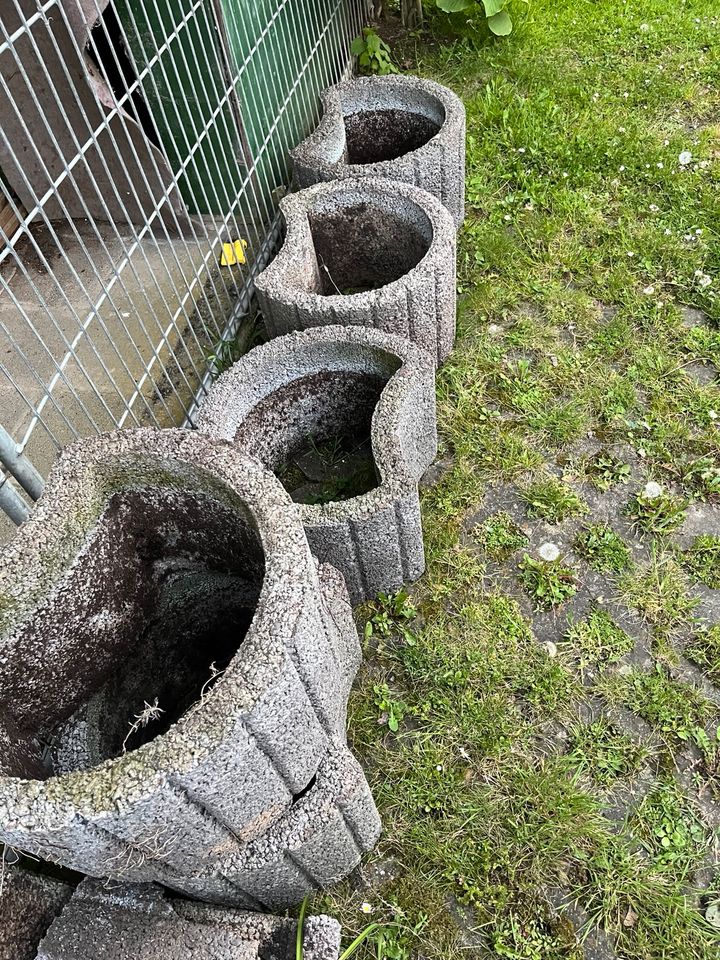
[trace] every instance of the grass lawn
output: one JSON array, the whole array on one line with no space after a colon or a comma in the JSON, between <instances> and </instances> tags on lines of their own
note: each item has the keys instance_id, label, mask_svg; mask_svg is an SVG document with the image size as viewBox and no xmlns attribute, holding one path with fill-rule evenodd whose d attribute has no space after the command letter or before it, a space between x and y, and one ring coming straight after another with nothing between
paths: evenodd
<instances>
[{"instance_id":1,"label":"grass lawn","mask_svg":"<svg viewBox=\"0 0 720 960\"><path fill-rule=\"evenodd\" d=\"M468 118L467 217L459 238L459 345L438 376L442 472L423 497L428 571L407 598L390 598L366 609L366 661L351 701L350 738L366 768L384 821L384 838L361 875L311 904L339 916L349 941L370 923L378 923L359 952L393 959L492 956L528 960L617 957L623 960L687 960L720 957L720 931L704 918L718 916L720 793L720 618L720 135L720 9L716 0L535 0L516 8L514 36L477 49L433 35L406 36L393 50L403 68L449 85L465 100Z\"/></svg>"}]
</instances>

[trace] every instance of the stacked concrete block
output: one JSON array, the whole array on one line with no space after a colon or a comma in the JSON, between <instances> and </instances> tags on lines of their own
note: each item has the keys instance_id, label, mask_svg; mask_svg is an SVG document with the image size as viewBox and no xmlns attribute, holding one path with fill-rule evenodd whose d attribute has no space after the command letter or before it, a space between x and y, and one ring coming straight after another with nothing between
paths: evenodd
<instances>
[{"instance_id":1,"label":"stacked concrete block","mask_svg":"<svg viewBox=\"0 0 720 960\"><path fill-rule=\"evenodd\" d=\"M386 76L351 79L328 89L321 96L324 112L321 122L310 136L291 152L296 179L301 188L318 182L363 177L384 177L415 185L434 195L448 208L458 228L464 219L465 113L462 101L445 86L412 76Z\"/></svg>"},{"instance_id":2,"label":"stacked concrete block","mask_svg":"<svg viewBox=\"0 0 720 960\"><path fill-rule=\"evenodd\" d=\"M309 440L319 443L370 420L370 441L377 483L371 490L349 499L298 506L311 549L321 561L332 565L343 573L353 603L375 597L379 592L393 590L419 577L425 567L417 481L435 457L437 447L433 360L407 340L369 328L329 326L291 334L254 349L218 379L197 419L198 430L235 443L241 453L252 454L278 473Z\"/></svg>"},{"instance_id":3,"label":"stacked concrete block","mask_svg":"<svg viewBox=\"0 0 720 960\"><path fill-rule=\"evenodd\" d=\"M218 866L209 866L180 881L168 880L168 885L184 895L217 903L226 903L253 909L285 909L316 890L330 886L348 874L358 865L363 854L374 847L380 833L381 825L373 799L360 766L344 744L337 742L327 753L310 788L279 821L272 825L266 833L246 845L242 851L225 860Z\"/></svg>"},{"instance_id":4,"label":"stacked concrete block","mask_svg":"<svg viewBox=\"0 0 720 960\"><path fill-rule=\"evenodd\" d=\"M256 278L255 288L269 334L275 336L301 329L332 324L370 326L408 339L426 350L440 365L454 346L456 298L456 241L453 220L441 203L425 191L406 184L371 177L322 183L285 198L280 204L287 226L283 247L267 269Z\"/></svg>"},{"instance_id":5,"label":"stacked concrete block","mask_svg":"<svg viewBox=\"0 0 720 960\"><path fill-rule=\"evenodd\" d=\"M8 851L2 851L2 879L0 883L0 960L35 960L38 945L53 921L73 894L73 886L49 876L29 870L17 863L11 865L8 861Z\"/></svg>"},{"instance_id":6,"label":"stacked concrete block","mask_svg":"<svg viewBox=\"0 0 720 960\"><path fill-rule=\"evenodd\" d=\"M231 861L284 817L311 784L332 745L344 737L347 695L361 655L346 592L337 571L318 565L311 555L297 508L270 471L229 444L183 430L137 430L81 441L61 455L35 512L0 558L0 840L16 848L97 877L176 883L199 868Z\"/></svg>"},{"instance_id":7,"label":"stacked concrete block","mask_svg":"<svg viewBox=\"0 0 720 960\"><path fill-rule=\"evenodd\" d=\"M86 880L81 883L71 901L51 927L40 946L36 960L178 960L191 957L195 960L296 960L297 922L291 919L217 908L168 898L159 887L152 885L117 884ZM307 918L302 929L303 960L337 960L340 946L340 928L336 921L322 915Z\"/></svg>"}]
</instances>

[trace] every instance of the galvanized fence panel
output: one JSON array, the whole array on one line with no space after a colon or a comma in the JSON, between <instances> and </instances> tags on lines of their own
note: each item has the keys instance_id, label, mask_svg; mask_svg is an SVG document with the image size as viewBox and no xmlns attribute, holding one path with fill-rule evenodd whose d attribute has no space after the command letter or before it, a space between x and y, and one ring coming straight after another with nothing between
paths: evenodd
<instances>
[{"instance_id":1,"label":"galvanized fence panel","mask_svg":"<svg viewBox=\"0 0 720 960\"><path fill-rule=\"evenodd\" d=\"M279 235L278 201L290 182L288 152L319 120L318 92L339 79L350 67L349 45L362 27L366 0L2 0L0 15L0 462L0 508L16 523L23 519L59 449L74 438L119 427L189 425L211 381L216 353L232 340L252 310L253 279L272 254ZM235 258L221 259L225 243Z\"/></svg>"}]
</instances>

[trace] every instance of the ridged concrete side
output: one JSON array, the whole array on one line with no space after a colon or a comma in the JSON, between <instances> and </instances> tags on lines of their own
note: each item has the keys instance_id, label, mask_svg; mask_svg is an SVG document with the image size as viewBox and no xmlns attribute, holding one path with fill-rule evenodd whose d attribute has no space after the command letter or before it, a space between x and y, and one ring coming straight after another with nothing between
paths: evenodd
<instances>
[{"instance_id":1,"label":"ridged concrete side","mask_svg":"<svg viewBox=\"0 0 720 960\"><path fill-rule=\"evenodd\" d=\"M371 491L347 500L299 507L311 549L320 562L330 564L342 572L354 604L419 578L425 567L417 483L437 451L433 360L407 340L367 328L332 326L291 334L254 349L217 380L197 419L198 430L235 442L241 450L257 457L276 470L290 451L321 427L327 433L335 422L345 428L352 419L352 396L342 389L343 378L350 378L359 391L364 380L385 383L372 415L371 444L379 483Z\"/></svg>"},{"instance_id":2,"label":"ridged concrete side","mask_svg":"<svg viewBox=\"0 0 720 960\"><path fill-rule=\"evenodd\" d=\"M186 960L294 960L296 953L297 923L294 919L225 909L168 898L159 887L151 885L107 884L86 880L81 883L70 902L52 925L40 946L36 960ZM306 919L303 932L303 957L307 960L337 960L340 947L340 927L336 920L320 915Z\"/></svg>"},{"instance_id":3,"label":"ridged concrete side","mask_svg":"<svg viewBox=\"0 0 720 960\"><path fill-rule=\"evenodd\" d=\"M255 280L257 295L268 332L273 338L291 331L333 324L368 326L409 339L430 354L439 365L445 360L454 345L456 305L456 240L452 218L436 198L415 187L382 179L366 177L319 184L284 198L280 205L287 225L285 241L277 257ZM422 236L425 252L421 259L402 276L375 289L354 293L324 293L311 221L323 217L342 218L345 213L350 220L362 205L371 208L374 237L370 242L377 246L386 245L385 257L394 258L410 235ZM397 237L398 223L406 223L405 236ZM361 247L353 253L360 258L364 257Z\"/></svg>"},{"instance_id":4,"label":"ridged concrete side","mask_svg":"<svg viewBox=\"0 0 720 960\"><path fill-rule=\"evenodd\" d=\"M249 843L240 853L225 861L219 869L207 869L188 878L166 880L170 887L185 895L230 906L249 908L283 909L298 902L314 890L325 888L345 877L358 865L363 854L374 847L380 834L381 824L372 796L360 766L345 746L339 742L329 750L319 769L314 784L266 834Z\"/></svg>"}]
</instances>

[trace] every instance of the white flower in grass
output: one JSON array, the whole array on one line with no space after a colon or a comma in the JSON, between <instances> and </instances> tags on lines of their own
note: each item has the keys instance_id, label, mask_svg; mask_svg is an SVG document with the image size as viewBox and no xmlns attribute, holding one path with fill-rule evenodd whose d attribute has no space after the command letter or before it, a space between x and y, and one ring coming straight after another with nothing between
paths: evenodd
<instances>
[{"instance_id":1,"label":"white flower in grass","mask_svg":"<svg viewBox=\"0 0 720 960\"><path fill-rule=\"evenodd\" d=\"M656 500L663 495L663 487L655 481L648 481L643 489L642 495L645 500Z\"/></svg>"},{"instance_id":2,"label":"white flower in grass","mask_svg":"<svg viewBox=\"0 0 720 960\"><path fill-rule=\"evenodd\" d=\"M714 410L710 410L709 409L708 414L709 419L713 420L713 421L717 419L718 417L718 413Z\"/></svg>"},{"instance_id":3,"label":"white flower in grass","mask_svg":"<svg viewBox=\"0 0 720 960\"><path fill-rule=\"evenodd\" d=\"M560 551L557 545L551 542L543 543L538 550L539 555L544 561L551 562L557 560L560 555Z\"/></svg>"},{"instance_id":4,"label":"white flower in grass","mask_svg":"<svg viewBox=\"0 0 720 960\"><path fill-rule=\"evenodd\" d=\"M653 203L649 205L649 210L654 213L659 211L659 206Z\"/></svg>"},{"instance_id":5,"label":"white flower in grass","mask_svg":"<svg viewBox=\"0 0 720 960\"><path fill-rule=\"evenodd\" d=\"M557 656L557 645L553 641L549 640L544 643L544 647L549 657L553 658Z\"/></svg>"},{"instance_id":6,"label":"white flower in grass","mask_svg":"<svg viewBox=\"0 0 720 960\"><path fill-rule=\"evenodd\" d=\"M686 166L691 163L692 159L692 153L687 150L681 152L678 158L678 161L681 166Z\"/></svg>"},{"instance_id":7,"label":"white flower in grass","mask_svg":"<svg viewBox=\"0 0 720 960\"><path fill-rule=\"evenodd\" d=\"M372 913L373 908L369 902L366 901L361 904L360 909L364 914L368 914Z\"/></svg>"},{"instance_id":8,"label":"white flower in grass","mask_svg":"<svg viewBox=\"0 0 720 960\"><path fill-rule=\"evenodd\" d=\"M643 294L650 296L654 295L655 291L655 288L651 285L647 286L643 289Z\"/></svg>"},{"instance_id":9,"label":"white flower in grass","mask_svg":"<svg viewBox=\"0 0 720 960\"><path fill-rule=\"evenodd\" d=\"M700 270L695 270L695 277L699 286L704 289L710 286L713 282L711 277Z\"/></svg>"}]
</instances>

